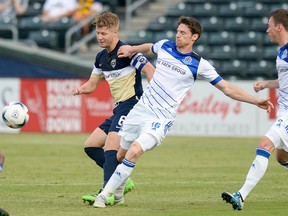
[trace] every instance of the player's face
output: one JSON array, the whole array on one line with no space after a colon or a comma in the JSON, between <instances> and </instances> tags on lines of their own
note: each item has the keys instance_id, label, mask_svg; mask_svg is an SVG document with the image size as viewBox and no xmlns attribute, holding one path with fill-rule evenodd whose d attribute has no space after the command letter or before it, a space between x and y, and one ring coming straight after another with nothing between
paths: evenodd
<instances>
[{"instance_id":1,"label":"player's face","mask_svg":"<svg viewBox=\"0 0 288 216\"><path fill-rule=\"evenodd\" d=\"M102 48L108 49L109 50L112 45L114 45L113 41L114 41L115 38L117 38L117 31L114 29L109 29L105 27L101 27L103 28L97 28L96 30L96 34L99 45Z\"/></svg>"},{"instance_id":2,"label":"player's face","mask_svg":"<svg viewBox=\"0 0 288 216\"><path fill-rule=\"evenodd\" d=\"M188 47L192 48L192 46L194 42L193 36L191 32L188 27L184 24L180 24L177 29L176 38L176 45L178 49L186 48Z\"/></svg>"},{"instance_id":3,"label":"player's face","mask_svg":"<svg viewBox=\"0 0 288 216\"><path fill-rule=\"evenodd\" d=\"M266 33L267 33L269 37L272 42L278 43L278 39L279 25L275 25L275 23L273 17L270 17L268 21L268 27L266 31Z\"/></svg>"}]
</instances>

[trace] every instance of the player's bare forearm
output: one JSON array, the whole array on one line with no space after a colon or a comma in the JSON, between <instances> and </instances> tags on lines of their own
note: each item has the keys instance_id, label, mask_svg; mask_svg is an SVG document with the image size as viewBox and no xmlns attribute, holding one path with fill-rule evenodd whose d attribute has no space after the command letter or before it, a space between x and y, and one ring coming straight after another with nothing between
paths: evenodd
<instances>
[{"instance_id":1,"label":"player's bare forearm","mask_svg":"<svg viewBox=\"0 0 288 216\"><path fill-rule=\"evenodd\" d=\"M88 94L89 94L95 91L100 82L100 79L94 78L90 78L86 83L79 87L74 88L72 92L73 95Z\"/></svg>"},{"instance_id":2,"label":"player's bare forearm","mask_svg":"<svg viewBox=\"0 0 288 216\"><path fill-rule=\"evenodd\" d=\"M135 46L125 45L120 47L117 54L119 58L127 57L131 57L132 55L136 53L140 53L153 54L152 50L151 52L152 43L148 43L144 44Z\"/></svg>"},{"instance_id":3,"label":"player's bare forearm","mask_svg":"<svg viewBox=\"0 0 288 216\"><path fill-rule=\"evenodd\" d=\"M233 99L239 101L248 103L253 104L259 107L260 108L267 110L267 112L269 112L274 108L273 104L269 101L269 98L261 99L260 99L249 94L239 87L231 83L230 83L223 80L216 84L216 87L221 90L224 94Z\"/></svg>"},{"instance_id":4,"label":"player's bare forearm","mask_svg":"<svg viewBox=\"0 0 288 216\"><path fill-rule=\"evenodd\" d=\"M142 72L144 72L146 75L147 80L149 83L152 78L154 74L155 70L154 66L149 62L143 67Z\"/></svg>"},{"instance_id":5,"label":"player's bare forearm","mask_svg":"<svg viewBox=\"0 0 288 216\"><path fill-rule=\"evenodd\" d=\"M258 81L253 84L254 90L256 92L258 92L266 88L279 88L279 81L277 80L270 80L266 81Z\"/></svg>"},{"instance_id":6,"label":"player's bare forearm","mask_svg":"<svg viewBox=\"0 0 288 216\"><path fill-rule=\"evenodd\" d=\"M145 44L134 46L132 46L132 50L134 53L138 52L148 54L150 55L154 53L152 51L151 49L153 44L151 43L145 43Z\"/></svg>"}]
</instances>

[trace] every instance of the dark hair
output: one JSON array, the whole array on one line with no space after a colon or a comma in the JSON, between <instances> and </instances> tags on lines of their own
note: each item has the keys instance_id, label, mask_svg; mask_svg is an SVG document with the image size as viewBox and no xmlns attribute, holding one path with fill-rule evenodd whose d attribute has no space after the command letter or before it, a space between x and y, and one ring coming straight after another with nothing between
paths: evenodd
<instances>
[{"instance_id":1,"label":"dark hair","mask_svg":"<svg viewBox=\"0 0 288 216\"><path fill-rule=\"evenodd\" d=\"M117 15L111 12L105 12L101 14L94 19L91 24L95 25L97 29L98 28L107 27L108 29L112 28L116 28L114 29L119 30L119 23L120 23L119 19Z\"/></svg>"},{"instance_id":2,"label":"dark hair","mask_svg":"<svg viewBox=\"0 0 288 216\"><path fill-rule=\"evenodd\" d=\"M288 10L287 10L280 8L275 10L270 13L269 18L273 17L274 22L276 25L281 24L283 25L286 31L288 31Z\"/></svg>"},{"instance_id":3,"label":"dark hair","mask_svg":"<svg viewBox=\"0 0 288 216\"><path fill-rule=\"evenodd\" d=\"M199 36L197 40L199 39L203 31L203 28L199 22L199 21L194 18L187 17L183 16L181 16L180 18L179 16L178 23L178 27L181 24L185 24L189 29L192 34L198 34Z\"/></svg>"}]
</instances>

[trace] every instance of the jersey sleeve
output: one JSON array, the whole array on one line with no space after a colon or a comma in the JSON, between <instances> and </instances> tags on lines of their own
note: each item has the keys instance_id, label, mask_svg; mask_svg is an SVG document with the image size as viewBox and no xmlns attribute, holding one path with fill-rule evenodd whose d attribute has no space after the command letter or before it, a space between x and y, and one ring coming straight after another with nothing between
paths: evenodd
<instances>
[{"instance_id":1,"label":"jersey sleeve","mask_svg":"<svg viewBox=\"0 0 288 216\"><path fill-rule=\"evenodd\" d=\"M222 80L222 78L217 72L215 68L206 60L202 58L201 58L198 69L198 75L200 79L204 79L205 81L209 82L213 85L217 84L218 82Z\"/></svg>"},{"instance_id":2,"label":"jersey sleeve","mask_svg":"<svg viewBox=\"0 0 288 216\"><path fill-rule=\"evenodd\" d=\"M103 78L104 76L103 72L101 68L101 65L99 63L99 55L97 55L96 58L95 62L93 66L93 71L92 69L91 76L89 77L96 78Z\"/></svg>"},{"instance_id":3,"label":"jersey sleeve","mask_svg":"<svg viewBox=\"0 0 288 216\"><path fill-rule=\"evenodd\" d=\"M157 42L152 45L152 50L151 51L155 54L157 54L161 47L162 47L163 43L164 43L169 40L165 39L162 39L164 40L161 40Z\"/></svg>"}]
</instances>

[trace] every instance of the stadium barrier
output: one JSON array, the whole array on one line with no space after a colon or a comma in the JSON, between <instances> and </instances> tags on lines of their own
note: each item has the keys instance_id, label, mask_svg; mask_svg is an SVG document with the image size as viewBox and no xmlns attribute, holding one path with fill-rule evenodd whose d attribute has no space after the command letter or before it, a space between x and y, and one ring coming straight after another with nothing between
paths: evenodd
<instances>
[{"instance_id":1,"label":"stadium barrier","mask_svg":"<svg viewBox=\"0 0 288 216\"><path fill-rule=\"evenodd\" d=\"M4 107L5 103L17 100L23 102L28 107L29 111L30 119L27 125L21 129L14 129L8 128L1 120L0 127L0 133L38 132L51 133L76 133L91 132L105 119L111 115L113 107L113 100L108 85L105 81L101 82L97 91L89 95L73 96L72 89L85 83L88 79L36 79L0 78L0 108ZM253 105L238 102L227 97L220 91L213 87L208 83L198 80L180 105L178 114L175 123L170 132L169 135L194 136L208 136L249 137L262 136L265 132L275 120L277 107L273 112L269 114ZM278 96L274 88L257 93L257 97L265 97L269 96L275 105ZM256 95L252 88L253 81L237 81L236 84L251 94Z\"/></svg>"}]
</instances>

